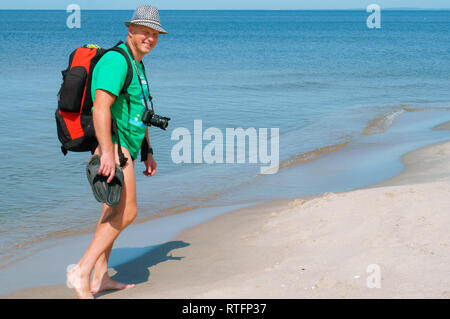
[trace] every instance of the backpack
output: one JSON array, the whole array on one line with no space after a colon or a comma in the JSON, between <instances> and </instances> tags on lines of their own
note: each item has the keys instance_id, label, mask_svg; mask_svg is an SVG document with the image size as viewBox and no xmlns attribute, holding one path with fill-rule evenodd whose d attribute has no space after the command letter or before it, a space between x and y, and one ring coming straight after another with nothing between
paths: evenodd
<instances>
[{"instance_id":1,"label":"backpack","mask_svg":"<svg viewBox=\"0 0 450 319\"><path fill-rule=\"evenodd\" d=\"M91 94L91 86L92 74L95 66L102 56L109 51L114 51L118 52L124 56L127 62L127 74L124 85L119 95L124 95L126 99L128 106L130 106L130 97L127 90L132 80L133 72L130 60L127 53L122 49L117 46L124 42L121 41L110 49L103 49L96 45L85 45L76 49L70 54L68 67L61 72L63 77L63 82L58 93L58 105L55 114L58 137L62 145L61 150L65 156L69 151L80 152L89 151L93 153L98 144L95 134L92 113L93 100ZM120 138L119 141L119 154L121 166L124 166L127 159L122 153L120 145ZM113 119L112 124L112 133L118 132L116 123Z\"/></svg>"}]
</instances>

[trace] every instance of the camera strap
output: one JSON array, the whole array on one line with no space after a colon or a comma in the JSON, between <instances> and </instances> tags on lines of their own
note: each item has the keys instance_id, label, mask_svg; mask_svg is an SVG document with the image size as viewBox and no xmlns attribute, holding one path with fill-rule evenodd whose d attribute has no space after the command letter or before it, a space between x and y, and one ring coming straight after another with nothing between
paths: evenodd
<instances>
[{"instance_id":1,"label":"camera strap","mask_svg":"<svg viewBox=\"0 0 450 319\"><path fill-rule=\"evenodd\" d=\"M145 92L143 88L143 87L140 74L132 51L127 42L126 44L127 48L130 54L131 55L135 70L137 74L138 80L142 91L144 102L146 108L149 109ZM146 75L144 63L141 60L141 64L144 70L144 77L146 81L147 87L149 93L148 98L151 104L152 111L154 112L154 109L152 99L150 92L149 83Z\"/></svg>"}]
</instances>

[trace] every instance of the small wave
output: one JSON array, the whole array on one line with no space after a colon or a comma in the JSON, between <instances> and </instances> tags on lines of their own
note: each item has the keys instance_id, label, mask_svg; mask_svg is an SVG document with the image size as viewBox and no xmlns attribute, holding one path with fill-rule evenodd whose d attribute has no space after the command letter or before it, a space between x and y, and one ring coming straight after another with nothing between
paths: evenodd
<instances>
[{"instance_id":1,"label":"small wave","mask_svg":"<svg viewBox=\"0 0 450 319\"><path fill-rule=\"evenodd\" d=\"M53 231L42 235L37 236L27 240L23 240L4 249L2 246L0 257L0 269L5 268L14 263L20 260L24 259L40 250L45 249L45 247L41 247L36 249L35 245L41 243L46 242L49 240L71 236L75 235L86 234L91 232L95 230L95 226L90 228L81 228L77 231L66 229Z\"/></svg>"},{"instance_id":2,"label":"small wave","mask_svg":"<svg viewBox=\"0 0 450 319\"><path fill-rule=\"evenodd\" d=\"M233 89L244 90L258 91L261 90L261 87L257 86L250 86L246 85L248 86L242 85L233 85L232 87Z\"/></svg>"},{"instance_id":3,"label":"small wave","mask_svg":"<svg viewBox=\"0 0 450 319\"><path fill-rule=\"evenodd\" d=\"M379 134L384 132L394 124L396 118L400 116L402 114L406 112L405 108L397 111L390 112L374 119L369 122L369 123L364 129L362 134L364 135L368 135Z\"/></svg>"},{"instance_id":4,"label":"small wave","mask_svg":"<svg viewBox=\"0 0 450 319\"><path fill-rule=\"evenodd\" d=\"M450 121L443 123L434 127L433 130L438 130L436 131L443 130L450 130Z\"/></svg>"},{"instance_id":5,"label":"small wave","mask_svg":"<svg viewBox=\"0 0 450 319\"><path fill-rule=\"evenodd\" d=\"M266 76L267 77L272 79L273 78L284 78L282 79L291 78L296 78L298 79L300 77L311 77L312 74L307 72L283 72L281 73L272 73Z\"/></svg>"},{"instance_id":6,"label":"small wave","mask_svg":"<svg viewBox=\"0 0 450 319\"><path fill-rule=\"evenodd\" d=\"M416 108L410 107L406 107L403 109L407 112L411 112L426 111L440 111L444 110L446 111L450 110L450 107L434 107L422 108L418 107Z\"/></svg>"},{"instance_id":7,"label":"small wave","mask_svg":"<svg viewBox=\"0 0 450 319\"><path fill-rule=\"evenodd\" d=\"M249 85L233 85L232 88L240 90L259 91L264 90L262 91L271 90L292 90L308 88L325 88L329 87L329 84L323 82L311 81L303 81L299 82L275 82L267 84Z\"/></svg>"},{"instance_id":8,"label":"small wave","mask_svg":"<svg viewBox=\"0 0 450 319\"><path fill-rule=\"evenodd\" d=\"M317 159L325 154L337 151L343 148L348 145L351 141L351 139L341 143L322 147L313 150L308 152L293 156L288 159L284 160L280 163L279 168L284 168L292 166L298 164L312 161Z\"/></svg>"},{"instance_id":9,"label":"small wave","mask_svg":"<svg viewBox=\"0 0 450 319\"><path fill-rule=\"evenodd\" d=\"M401 104L396 107L397 109L381 116L377 117L369 122L369 123L364 129L362 135L368 135L379 134L384 132L392 126L397 118L402 114L406 112L414 112L431 111L435 111L450 110L450 107L409 107L405 104Z\"/></svg>"}]
</instances>

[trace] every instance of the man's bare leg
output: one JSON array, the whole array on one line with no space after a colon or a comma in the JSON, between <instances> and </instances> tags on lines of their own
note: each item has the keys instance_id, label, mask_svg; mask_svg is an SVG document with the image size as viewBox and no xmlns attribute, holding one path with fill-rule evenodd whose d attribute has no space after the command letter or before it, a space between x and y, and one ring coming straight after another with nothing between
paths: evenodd
<instances>
[{"instance_id":1,"label":"man's bare leg","mask_svg":"<svg viewBox=\"0 0 450 319\"><path fill-rule=\"evenodd\" d=\"M120 201L118 205L112 208L112 214L106 214L98 224L94 237L84 255L78 263L67 275L67 279L74 288L76 293L79 298L93 298L90 288L90 276L93 268L100 256L106 252L113 244L115 240L122 230L126 228L135 218L137 214L136 187L134 169L134 164L131 160L128 150L122 148L124 154L129 160L127 164L123 169L124 177L124 184Z\"/></svg>"},{"instance_id":2,"label":"man's bare leg","mask_svg":"<svg viewBox=\"0 0 450 319\"><path fill-rule=\"evenodd\" d=\"M94 268L92 280L90 285L90 289L91 293L98 293L107 290L119 290L131 288L136 286L133 284L126 284L114 281L109 277L108 272L108 262L113 245L112 243L104 253L100 256L95 265ZM102 208L102 215L99 220L98 224L100 224L107 214L111 214L113 208L103 203Z\"/></svg>"}]
</instances>

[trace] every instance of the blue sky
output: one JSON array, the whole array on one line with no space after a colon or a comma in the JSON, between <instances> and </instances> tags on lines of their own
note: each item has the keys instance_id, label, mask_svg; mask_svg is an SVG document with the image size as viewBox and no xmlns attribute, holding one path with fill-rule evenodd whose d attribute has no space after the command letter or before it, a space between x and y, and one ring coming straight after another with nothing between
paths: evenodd
<instances>
[{"instance_id":1,"label":"blue sky","mask_svg":"<svg viewBox=\"0 0 450 319\"><path fill-rule=\"evenodd\" d=\"M260 9L349 9L362 9L373 3L380 5L383 8L399 8L403 7L428 8L450 8L450 0L341 0L318 0L314 1L310 0L150 0L146 1L142 0L0 0L0 9L59 9L64 10L70 3L78 4L83 9L127 9L131 10L141 4L151 4L163 9Z\"/></svg>"}]
</instances>

